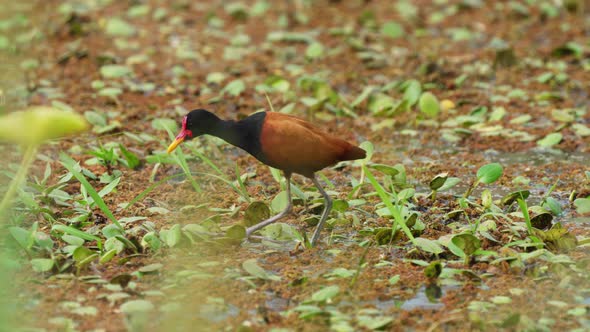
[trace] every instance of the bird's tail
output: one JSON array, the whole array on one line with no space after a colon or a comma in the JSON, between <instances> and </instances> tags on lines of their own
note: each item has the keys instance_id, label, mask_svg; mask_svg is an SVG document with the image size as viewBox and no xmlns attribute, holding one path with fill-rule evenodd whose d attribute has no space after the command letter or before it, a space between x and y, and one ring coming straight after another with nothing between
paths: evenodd
<instances>
[{"instance_id":1,"label":"bird's tail","mask_svg":"<svg viewBox=\"0 0 590 332\"><path fill-rule=\"evenodd\" d=\"M366 157L366 151L357 146L351 145L349 149L345 152L342 158L343 161L348 160L353 160L362 159Z\"/></svg>"}]
</instances>

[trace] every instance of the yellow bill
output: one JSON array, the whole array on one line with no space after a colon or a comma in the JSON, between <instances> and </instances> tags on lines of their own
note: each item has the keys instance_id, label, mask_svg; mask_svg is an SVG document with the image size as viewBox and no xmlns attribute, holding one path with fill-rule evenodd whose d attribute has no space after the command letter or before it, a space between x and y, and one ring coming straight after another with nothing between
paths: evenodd
<instances>
[{"instance_id":1,"label":"yellow bill","mask_svg":"<svg viewBox=\"0 0 590 332\"><path fill-rule=\"evenodd\" d=\"M167 150L168 155L169 154L175 150L179 144L183 142L186 138L188 135L189 139L193 137L193 134L191 130L187 129L187 119L186 115L183 119L182 124L182 128L180 132L176 137L174 141L170 144Z\"/></svg>"},{"instance_id":2,"label":"yellow bill","mask_svg":"<svg viewBox=\"0 0 590 332\"><path fill-rule=\"evenodd\" d=\"M183 142L184 140L184 136L178 135L175 140L171 143L167 149L167 153L169 154L175 150L179 144Z\"/></svg>"}]
</instances>

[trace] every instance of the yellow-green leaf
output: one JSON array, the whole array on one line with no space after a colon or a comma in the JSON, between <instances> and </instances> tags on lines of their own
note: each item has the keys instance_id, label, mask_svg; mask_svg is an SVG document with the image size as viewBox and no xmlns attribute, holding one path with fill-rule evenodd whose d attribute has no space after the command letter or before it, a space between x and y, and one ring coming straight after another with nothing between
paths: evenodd
<instances>
[{"instance_id":1,"label":"yellow-green leaf","mask_svg":"<svg viewBox=\"0 0 590 332\"><path fill-rule=\"evenodd\" d=\"M86 131L89 127L87 122L81 115L51 107L43 106L34 106L21 111L16 111L0 117L0 140L3 140L28 146L33 145L38 145L48 140L77 134Z\"/></svg>"}]
</instances>

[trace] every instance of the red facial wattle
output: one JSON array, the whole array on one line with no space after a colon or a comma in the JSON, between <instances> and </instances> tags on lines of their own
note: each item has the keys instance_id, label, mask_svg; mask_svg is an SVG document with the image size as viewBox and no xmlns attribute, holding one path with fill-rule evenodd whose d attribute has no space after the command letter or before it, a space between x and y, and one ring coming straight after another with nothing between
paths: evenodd
<instances>
[{"instance_id":1,"label":"red facial wattle","mask_svg":"<svg viewBox=\"0 0 590 332\"><path fill-rule=\"evenodd\" d=\"M167 150L168 153L170 153L176 149L176 147L186 139L186 137L192 138L194 136L193 135L192 131L186 128L187 124L187 119L186 115L183 119L182 123L182 127L180 133L176 136L175 140L171 143Z\"/></svg>"}]
</instances>

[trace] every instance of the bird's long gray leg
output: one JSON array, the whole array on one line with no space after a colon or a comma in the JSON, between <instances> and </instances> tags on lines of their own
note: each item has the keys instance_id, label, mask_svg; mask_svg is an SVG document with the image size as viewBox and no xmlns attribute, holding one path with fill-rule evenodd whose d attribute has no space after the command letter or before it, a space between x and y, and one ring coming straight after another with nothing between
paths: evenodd
<instances>
[{"instance_id":1,"label":"bird's long gray leg","mask_svg":"<svg viewBox=\"0 0 590 332\"><path fill-rule=\"evenodd\" d=\"M328 216L332 208L332 200L322 187L314 175L312 179L313 182L323 196L325 200L325 207L320 218L320 220L313 235L311 239L311 246L315 246L319 238L321 231Z\"/></svg>"},{"instance_id":2,"label":"bird's long gray leg","mask_svg":"<svg viewBox=\"0 0 590 332\"><path fill-rule=\"evenodd\" d=\"M246 229L246 236L249 237L253 233L258 230L262 229L264 227L273 223L286 216L291 213L292 207L292 203L290 185L290 180L291 174L285 173L287 198L288 200L287 207L283 211L276 215Z\"/></svg>"}]
</instances>

